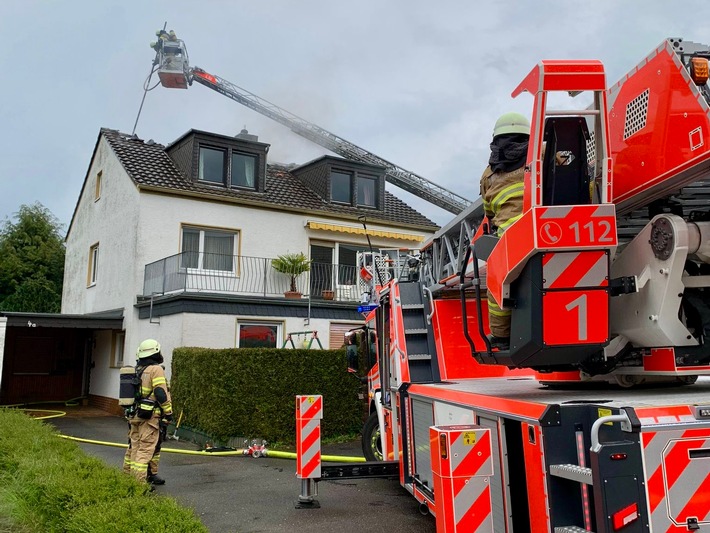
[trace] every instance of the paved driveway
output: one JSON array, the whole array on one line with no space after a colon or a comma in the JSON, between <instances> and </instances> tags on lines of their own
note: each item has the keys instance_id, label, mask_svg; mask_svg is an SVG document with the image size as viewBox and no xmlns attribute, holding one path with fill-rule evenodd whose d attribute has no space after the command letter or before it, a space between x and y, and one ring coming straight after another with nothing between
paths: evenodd
<instances>
[{"instance_id":1,"label":"paved driveway","mask_svg":"<svg viewBox=\"0 0 710 533\"><path fill-rule=\"evenodd\" d=\"M371 479L324 482L319 484L317 500L322 504L320 509L294 509L300 490L300 480L295 477L295 461L272 458L230 457L207 457L168 453L162 453L160 475L166 479L166 485L157 488L156 492L173 496L184 505L192 507L211 533L289 532L332 533L379 531L417 533L434 533L436 528L433 517L419 514L417 501L395 481ZM68 417L49 419L63 434L102 441L125 442L127 433L125 421L116 416ZM110 466L121 467L124 449L90 444L79 444L86 453L102 458ZM327 446L322 453L338 455L361 455L358 443ZM168 440L164 446L169 448L196 449L193 444Z\"/></svg>"}]
</instances>

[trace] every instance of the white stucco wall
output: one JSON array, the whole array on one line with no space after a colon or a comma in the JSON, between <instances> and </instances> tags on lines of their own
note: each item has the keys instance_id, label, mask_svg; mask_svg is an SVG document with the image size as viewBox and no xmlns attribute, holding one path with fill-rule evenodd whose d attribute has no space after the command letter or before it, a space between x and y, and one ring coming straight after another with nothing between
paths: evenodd
<instances>
[{"instance_id":1,"label":"white stucco wall","mask_svg":"<svg viewBox=\"0 0 710 533\"><path fill-rule=\"evenodd\" d=\"M159 341L165 360L166 374L170 379L171 371L171 358L173 349L185 345L182 338L183 328L183 314L161 317L160 323L151 323L147 320L139 320L132 313L130 309L124 320L126 331L124 350L124 364L134 366L136 362L135 354L139 343L148 338L153 338ZM114 398L118 398L119 369L111 367L112 331L101 331L95 335L96 342L93 352L94 366L91 370L90 379L90 394Z\"/></svg>"},{"instance_id":2,"label":"white stucco wall","mask_svg":"<svg viewBox=\"0 0 710 533\"><path fill-rule=\"evenodd\" d=\"M86 184L79 200L78 207L66 240L66 254L61 313L83 314L120 308L129 309L134 305L136 292L136 229L139 223L138 214L139 195L138 190L119 163L106 141L102 139L99 143L94 159L89 169ZM98 274L95 286L87 287L90 247L99 242ZM101 171L101 197L95 202L95 190L96 176Z\"/></svg>"},{"instance_id":3,"label":"white stucco wall","mask_svg":"<svg viewBox=\"0 0 710 533\"><path fill-rule=\"evenodd\" d=\"M140 265L146 264L180 252L181 232L182 225L225 228L238 231L240 236L239 253L244 256L272 258L288 252L304 252L308 256L310 240L350 243L362 246L367 246L367 238L363 235L309 229L305 226L310 219L340 225L359 227L357 220L344 221L321 216L281 211L181 197L146 193L141 195L140 210L141 231L138 238L136 259ZM370 237L374 248L416 248L421 242ZM368 223L368 230L395 231L428 237L431 233L394 229L390 227ZM141 280L144 272L141 266L139 271Z\"/></svg>"},{"instance_id":4,"label":"white stucco wall","mask_svg":"<svg viewBox=\"0 0 710 533\"><path fill-rule=\"evenodd\" d=\"M107 330L105 331L97 331L94 335L94 342L92 350L92 367L90 371L89 386L89 393L108 397L118 398L119 380L119 372L117 368L110 368L111 359L112 339L113 333Z\"/></svg>"}]
</instances>

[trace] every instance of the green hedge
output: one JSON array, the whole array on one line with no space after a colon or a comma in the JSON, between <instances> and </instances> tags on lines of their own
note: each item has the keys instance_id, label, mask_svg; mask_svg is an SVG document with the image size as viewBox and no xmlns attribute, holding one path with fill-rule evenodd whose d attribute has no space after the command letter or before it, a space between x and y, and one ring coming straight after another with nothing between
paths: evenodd
<instances>
[{"instance_id":1,"label":"green hedge","mask_svg":"<svg viewBox=\"0 0 710 533\"><path fill-rule=\"evenodd\" d=\"M191 510L182 507L173 499L148 493L148 486L92 457L88 457L75 443L58 438L54 429L16 410L0 408L0 531L83 533L168 532L187 533L207 531Z\"/></svg>"},{"instance_id":2,"label":"green hedge","mask_svg":"<svg viewBox=\"0 0 710 533\"><path fill-rule=\"evenodd\" d=\"M176 413L184 412L182 423L201 430L223 441L236 436L291 442L295 440L295 395L322 394L324 399L324 417L321 424L322 436L329 437L357 433L362 427L362 401L357 397L362 388L360 382L347 372L345 350L315 350L255 348L229 349L180 348L173 350L171 389Z\"/></svg>"}]
</instances>

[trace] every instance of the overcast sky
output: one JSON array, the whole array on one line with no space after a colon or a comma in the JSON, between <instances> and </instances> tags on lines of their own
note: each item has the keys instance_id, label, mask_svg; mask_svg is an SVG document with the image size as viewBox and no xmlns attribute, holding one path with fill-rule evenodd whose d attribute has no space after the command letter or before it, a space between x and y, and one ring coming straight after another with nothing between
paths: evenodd
<instances>
[{"instance_id":1,"label":"overcast sky","mask_svg":"<svg viewBox=\"0 0 710 533\"><path fill-rule=\"evenodd\" d=\"M187 44L191 64L226 79L390 161L472 200L478 196L478 180L486 162L493 123L501 113L512 110L530 115L532 97L525 95L513 100L509 94L537 62L543 59L602 59L609 85L615 82L669 36L710 44L710 3L706 0L587 1L373 0L341 1L127 1L68 0L62 1L0 0L0 220L13 215L22 204L43 203L68 227L101 126L131 133L154 55L148 44L165 22ZM270 162L303 163L328 152L278 124L197 83L185 91L158 88L148 93L136 132L143 139L168 144L192 128L234 136L244 127L270 145ZM388 189L443 226L453 216L388 184Z\"/></svg>"}]
</instances>

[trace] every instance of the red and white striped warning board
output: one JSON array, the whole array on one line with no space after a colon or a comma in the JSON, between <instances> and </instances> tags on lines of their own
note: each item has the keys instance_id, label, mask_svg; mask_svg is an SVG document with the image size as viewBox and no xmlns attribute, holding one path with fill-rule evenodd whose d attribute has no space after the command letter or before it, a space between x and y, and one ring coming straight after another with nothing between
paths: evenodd
<instances>
[{"instance_id":1,"label":"red and white striped warning board","mask_svg":"<svg viewBox=\"0 0 710 533\"><path fill-rule=\"evenodd\" d=\"M296 399L297 467L296 476L301 479L308 478L321 478L321 472L320 419L322 419L323 403L321 395L298 395Z\"/></svg>"},{"instance_id":2,"label":"red and white striped warning board","mask_svg":"<svg viewBox=\"0 0 710 533\"><path fill-rule=\"evenodd\" d=\"M430 428L430 448L435 497L437 532L454 533L472 532L479 533L494 531L493 524L490 478L493 474L493 467L490 430L474 425L461 425L457 426L434 426Z\"/></svg>"},{"instance_id":3,"label":"red and white striped warning board","mask_svg":"<svg viewBox=\"0 0 710 533\"><path fill-rule=\"evenodd\" d=\"M542 262L543 266L543 289L561 289L603 287L608 286L608 267L609 261L607 251L581 251L577 252L549 253L543 254Z\"/></svg>"},{"instance_id":4,"label":"red and white striped warning board","mask_svg":"<svg viewBox=\"0 0 710 533\"><path fill-rule=\"evenodd\" d=\"M688 519L696 519L699 525L710 525L710 439L710 427L709 428L683 429L642 433L642 438L649 509L651 517L652 531L688 531Z\"/></svg>"}]
</instances>

